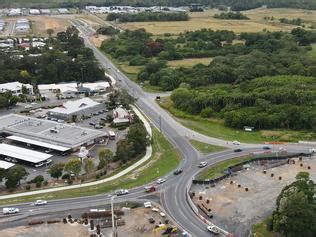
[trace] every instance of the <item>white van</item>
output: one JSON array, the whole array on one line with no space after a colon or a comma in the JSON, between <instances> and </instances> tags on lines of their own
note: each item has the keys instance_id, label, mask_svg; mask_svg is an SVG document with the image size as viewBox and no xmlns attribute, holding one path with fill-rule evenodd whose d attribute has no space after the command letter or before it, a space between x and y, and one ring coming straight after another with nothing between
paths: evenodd
<instances>
[{"instance_id":1,"label":"white van","mask_svg":"<svg viewBox=\"0 0 316 237\"><path fill-rule=\"evenodd\" d=\"M19 209L17 208L11 207L13 208L3 208L3 214L6 214L4 215L9 214L14 214L19 213Z\"/></svg>"}]
</instances>

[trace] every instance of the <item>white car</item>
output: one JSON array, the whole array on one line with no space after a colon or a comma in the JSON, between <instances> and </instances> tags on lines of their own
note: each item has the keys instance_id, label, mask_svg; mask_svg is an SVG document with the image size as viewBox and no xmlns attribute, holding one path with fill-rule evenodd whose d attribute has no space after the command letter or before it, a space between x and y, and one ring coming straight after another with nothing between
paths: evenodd
<instances>
[{"instance_id":1,"label":"white car","mask_svg":"<svg viewBox=\"0 0 316 237\"><path fill-rule=\"evenodd\" d=\"M207 166L207 162L205 161L203 162L202 162L197 166L200 168L206 167Z\"/></svg>"},{"instance_id":2,"label":"white car","mask_svg":"<svg viewBox=\"0 0 316 237\"><path fill-rule=\"evenodd\" d=\"M129 193L127 189L120 189L121 190L118 190L114 193L118 196L125 195Z\"/></svg>"},{"instance_id":3,"label":"white car","mask_svg":"<svg viewBox=\"0 0 316 237\"><path fill-rule=\"evenodd\" d=\"M220 234L220 230L214 225L212 225L214 224L210 225L207 227L208 231L209 231L214 234L216 235Z\"/></svg>"},{"instance_id":4,"label":"white car","mask_svg":"<svg viewBox=\"0 0 316 237\"><path fill-rule=\"evenodd\" d=\"M235 145L239 145L242 144L238 141L233 141L233 144Z\"/></svg>"},{"instance_id":5,"label":"white car","mask_svg":"<svg viewBox=\"0 0 316 237\"><path fill-rule=\"evenodd\" d=\"M40 163L37 163L34 165L36 168L41 167L45 164L42 162L38 162Z\"/></svg>"},{"instance_id":6,"label":"white car","mask_svg":"<svg viewBox=\"0 0 316 237\"><path fill-rule=\"evenodd\" d=\"M32 108L32 105L25 105L24 107L25 109L29 109Z\"/></svg>"},{"instance_id":7,"label":"white car","mask_svg":"<svg viewBox=\"0 0 316 237\"><path fill-rule=\"evenodd\" d=\"M161 184L167 181L165 180L167 179L160 178L156 181L157 184Z\"/></svg>"},{"instance_id":8,"label":"white car","mask_svg":"<svg viewBox=\"0 0 316 237\"><path fill-rule=\"evenodd\" d=\"M19 209L17 208L11 207L13 208L3 208L3 214L6 214L4 215L9 214L14 214L19 213Z\"/></svg>"},{"instance_id":9,"label":"white car","mask_svg":"<svg viewBox=\"0 0 316 237\"><path fill-rule=\"evenodd\" d=\"M34 203L35 207L36 206L46 205L47 203L47 201L45 200L36 200Z\"/></svg>"}]
</instances>

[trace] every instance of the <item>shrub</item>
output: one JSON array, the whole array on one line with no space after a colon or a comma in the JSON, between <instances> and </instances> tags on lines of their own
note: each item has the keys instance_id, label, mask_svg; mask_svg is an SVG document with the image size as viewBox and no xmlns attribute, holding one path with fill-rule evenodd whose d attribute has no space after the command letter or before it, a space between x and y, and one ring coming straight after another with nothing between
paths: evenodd
<instances>
[{"instance_id":1,"label":"shrub","mask_svg":"<svg viewBox=\"0 0 316 237\"><path fill-rule=\"evenodd\" d=\"M70 186L71 185L73 184L73 181L70 179L68 179L67 182Z\"/></svg>"},{"instance_id":2,"label":"shrub","mask_svg":"<svg viewBox=\"0 0 316 237\"><path fill-rule=\"evenodd\" d=\"M44 181L44 177L41 175L36 176L31 182L34 183L42 183Z\"/></svg>"},{"instance_id":3,"label":"shrub","mask_svg":"<svg viewBox=\"0 0 316 237\"><path fill-rule=\"evenodd\" d=\"M68 179L70 179L70 174L67 173L63 175L62 178L63 180Z\"/></svg>"},{"instance_id":4,"label":"shrub","mask_svg":"<svg viewBox=\"0 0 316 237\"><path fill-rule=\"evenodd\" d=\"M37 182L36 185L37 188L41 187L42 183L41 182Z\"/></svg>"},{"instance_id":5,"label":"shrub","mask_svg":"<svg viewBox=\"0 0 316 237\"><path fill-rule=\"evenodd\" d=\"M26 185L25 188L26 190L30 190L31 188L31 186L30 185Z\"/></svg>"},{"instance_id":6,"label":"shrub","mask_svg":"<svg viewBox=\"0 0 316 237\"><path fill-rule=\"evenodd\" d=\"M46 179L43 183L44 186L47 186L48 185L48 181Z\"/></svg>"}]
</instances>

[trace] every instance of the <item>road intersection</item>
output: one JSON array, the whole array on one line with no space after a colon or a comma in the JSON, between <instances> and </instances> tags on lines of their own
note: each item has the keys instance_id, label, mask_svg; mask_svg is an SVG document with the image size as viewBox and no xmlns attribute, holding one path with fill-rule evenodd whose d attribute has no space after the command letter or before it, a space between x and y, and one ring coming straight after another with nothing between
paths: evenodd
<instances>
[{"instance_id":1,"label":"road intersection","mask_svg":"<svg viewBox=\"0 0 316 237\"><path fill-rule=\"evenodd\" d=\"M178 123L172 116L158 105L155 100L155 95L144 92L140 86L133 82L128 78L97 48L90 42L89 37L95 32L92 28L82 22L75 20L70 21L80 32L85 42L86 46L92 49L101 66L105 68L117 80L117 86L125 89L133 96L138 99L136 104L151 122L155 126L159 129L178 150L182 158L181 167L183 171L182 175L177 176L170 174L166 177L167 181L160 186L161 199L161 203L166 211L177 223L180 227L192 236L201 237L210 236L210 232L207 231L206 226L195 214L186 199L188 185L191 183L192 179L200 170L197 166L202 161L208 161L209 166L216 164L217 162L258 151L262 151L262 144L243 144L239 145L244 151L237 153L233 152L233 148L236 147L232 142L206 136L191 130ZM24 218L33 215L52 213L65 210L77 209L103 205L110 202L110 195L103 194L99 195L60 200L50 201L48 205L39 208L35 208L26 203L17 205L14 205L22 210L19 218ZM205 155L200 154L190 143L189 139L194 139L202 142L227 147L226 151ZM120 202L140 198L145 198L144 186L130 190L129 194L121 197L117 197L116 202ZM288 152L308 152L308 146L293 144L286 145ZM279 146L276 145L273 149L278 150ZM0 228L5 224L0 223Z\"/></svg>"}]
</instances>

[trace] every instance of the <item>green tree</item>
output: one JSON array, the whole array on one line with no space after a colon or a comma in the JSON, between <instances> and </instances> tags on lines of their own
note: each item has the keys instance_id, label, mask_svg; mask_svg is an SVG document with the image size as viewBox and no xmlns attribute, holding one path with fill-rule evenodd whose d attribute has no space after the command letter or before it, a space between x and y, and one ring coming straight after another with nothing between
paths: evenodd
<instances>
[{"instance_id":1,"label":"green tree","mask_svg":"<svg viewBox=\"0 0 316 237\"><path fill-rule=\"evenodd\" d=\"M80 158L73 158L69 160L65 165L64 169L66 172L73 173L76 177L77 178L82 169L82 164L80 160L78 159Z\"/></svg>"},{"instance_id":2,"label":"green tree","mask_svg":"<svg viewBox=\"0 0 316 237\"><path fill-rule=\"evenodd\" d=\"M313 198L316 193L315 191L314 184L309 178L309 174L305 172L300 172L296 177L297 180L283 189L277 200L277 209L273 212L272 221L273 230L284 234L289 237L313 237L316 232L316 205Z\"/></svg>"},{"instance_id":3,"label":"green tree","mask_svg":"<svg viewBox=\"0 0 316 237\"><path fill-rule=\"evenodd\" d=\"M108 149L103 149L103 148L99 150L98 153L99 160L98 169L102 169L107 167L109 162L113 160L113 153L112 151Z\"/></svg>"},{"instance_id":4,"label":"green tree","mask_svg":"<svg viewBox=\"0 0 316 237\"><path fill-rule=\"evenodd\" d=\"M47 29L47 31L46 31L49 37L53 37L52 36L54 32L54 30L50 28L51 29Z\"/></svg>"},{"instance_id":5,"label":"green tree","mask_svg":"<svg viewBox=\"0 0 316 237\"><path fill-rule=\"evenodd\" d=\"M28 174L24 167L20 166L21 165L17 165L13 167L8 170L6 176L6 181L5 183L6 187L10 189L15 188L19 185L21 180L27 176Z\"/></svg>"},{"instance_id":6,"label":"green tree","mask_svg":"<svg viewBox=\"0 0 316 237\"><path fill-rule=\"evenodd\" d=\"M56 164L52 165L50 169L48 170L48 174L49 173L51 177L56 178L57 180L62 176L65 164L61 163Z\"/></svg>"},{"instance_id":7,"label":"green tree","mask_svg":"<svg viewBox=\"0 0 316 237\"><path fill-rule=\"evenodd\" d=\"M89 174L90 173L94 170L94 164L92 159L88 158L84 160L84 168L85 172Z\"/></svg>"}]
</instances>

